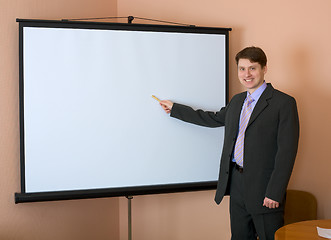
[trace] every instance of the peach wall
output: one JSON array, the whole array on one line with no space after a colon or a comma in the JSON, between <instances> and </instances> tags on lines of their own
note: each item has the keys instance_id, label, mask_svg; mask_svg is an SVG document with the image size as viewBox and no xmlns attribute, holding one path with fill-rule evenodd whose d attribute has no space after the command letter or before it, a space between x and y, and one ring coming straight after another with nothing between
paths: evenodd
<instances>
[{"instance_id":1,"label":"peach wall","mask_svg":"<svg viewBox=\"0 0 331 240\"><path fill-rule=\"evenodd\" d=\"M14 193L20 191L19 166L19 133L18 110L18 25L15 18L29 18L52 19L109 16L117 15L117 1L99 0L0 0L0 239L15 240L64 240L119 239L119 202L117 198L111 199L98 199L51 202L19 204L14 204Z\"/></svg>"},{"instance_id":2,"label":"peach wall","mask_svg":"<svg viewBox=\"0 0 331 240\"><path fill-rule=\"evenodd\" d=\"M243 1L211 0L136 0L118 0L118 16L133 16L206 26L230 27L234 29L230 34L230 96L243 90L237 79L235 63L233 59L235 54L244 47L253 45L262 47L267 53L269 60L269 70L266 76L267 82L271 82L275 87L294 96L297 100L301 126L301 134L297 159L289 187L295 189L305 190L313 193L318 198L318 218L331 218L331 190L330 185L331 179L330 142L331 128L329 124L331 120L330 106L331 98L331 84L330 69L331 41L330 14L331 4L329 0L276 1L262 0ZM212 201L214 191L137 197L133 201L133 227L135 240L156 239L217 239L228 239L229 234L228 219L228 202L227 198L218 208ZM120 199L120 212L121 240L127 239L126 227L126 199Z\"/></svg>"},{"instance_id":3,"label":"peach wall","mask_svg":"<svg viewBox=\"0 0 331 240\"><path fill-rule=\"evenodd\" d=\"M213 201L214 195L214 191L197 192L179 193L143 196L135 196L132 200L132 234L134 240L150 240L154 239L163 240L196 240L209 239L226 240L230 239L229 209L228 211L229 197L225 197L221 205L217 206ZM128 239L128 231L127 200L124 198L120 198L120 240L124 240Z\"/></svg>"}]
</instances>

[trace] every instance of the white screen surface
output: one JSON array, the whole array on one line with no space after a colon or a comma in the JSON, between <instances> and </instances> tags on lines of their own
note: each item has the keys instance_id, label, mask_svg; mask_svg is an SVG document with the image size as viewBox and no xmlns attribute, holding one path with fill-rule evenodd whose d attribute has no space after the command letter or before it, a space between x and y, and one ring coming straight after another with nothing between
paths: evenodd
<instances>
[{"instance_id":1,"label":"white screen surface","mask_svg":"<svg viewBox=\"0 0 331 240\"><path fill-rule=\"evenodd\" d=\"M225 35L214 34L107 30L25 27L23 44L24 114L24 139L25 189L27 193L110 188L216 181L218 176L219 161L223 143L223 128L211 129L188 124L172 118L165 114L152 95L199 108L216 111L225 106L226 72Z\"/></svg>"}]
</instances>

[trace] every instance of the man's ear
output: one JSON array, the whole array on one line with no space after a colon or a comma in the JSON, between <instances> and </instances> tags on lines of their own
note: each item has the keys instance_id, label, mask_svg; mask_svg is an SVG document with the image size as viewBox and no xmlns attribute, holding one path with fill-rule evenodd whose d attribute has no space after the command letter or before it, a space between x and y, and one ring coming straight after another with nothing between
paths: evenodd
<instances>
[{"instance_id":1,"label":"man's ear","mask_svg":"<svg viewBox=\"0 0 331 240\"><path fill-rule=\"evenodd\" d=\"M267 66L264 66L263 70L264 72L264 74L266 74L268 69Z\"/></svg>"}]
</instances>

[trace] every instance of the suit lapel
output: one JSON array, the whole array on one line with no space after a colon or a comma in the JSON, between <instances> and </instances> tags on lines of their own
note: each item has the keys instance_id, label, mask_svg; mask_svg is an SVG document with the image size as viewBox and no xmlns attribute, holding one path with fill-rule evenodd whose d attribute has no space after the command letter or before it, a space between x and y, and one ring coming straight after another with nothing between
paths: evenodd
<instances>
[{"instance_id":1,"label":"suit lapel","mask_svg":"<svg viewBox=\"0 0 331 240\"><path fill-rule=\"evenodd\" d=\"M268 85L264 92L263 92L256 105L255 106L249 121L247 127L253 122L268 105L268 99L272 98L273 92L274 89L270 83L268 83Z\"/></svg>"},{"instance_id":2,"label":"suit lapel","mask_svg":"<svg viewBox=\"0 0 331 240\"><path fill-rule=\"evenodd\" d=\"M242 92L239 97L238 100L235 105L233 114L234 118L233 121L234 119L235 127L232 129L235 129L237 131L239 128L240 116L244 101L247 95L247 92Z\"/></svg>"}]
</instances>

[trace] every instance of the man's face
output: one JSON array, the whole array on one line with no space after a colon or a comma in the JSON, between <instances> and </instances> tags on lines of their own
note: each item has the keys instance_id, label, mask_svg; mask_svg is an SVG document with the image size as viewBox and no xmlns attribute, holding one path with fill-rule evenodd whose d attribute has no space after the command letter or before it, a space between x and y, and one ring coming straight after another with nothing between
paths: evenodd
<instances>
[{"instance_id":1,"label":"man's face","mask_svg":"<svg viewBox=\"0 0 331 240\"><path fill-rule=\"evenodd\" d=\"M267 67L266 66L262 68L260 64L256 62L252 62L248 59L239 59L238 64L238 77L241 84L251 93L252 93L262 85L264 81L264 75L265 75L267 71Z\"/></svg>"}]
</instances>

